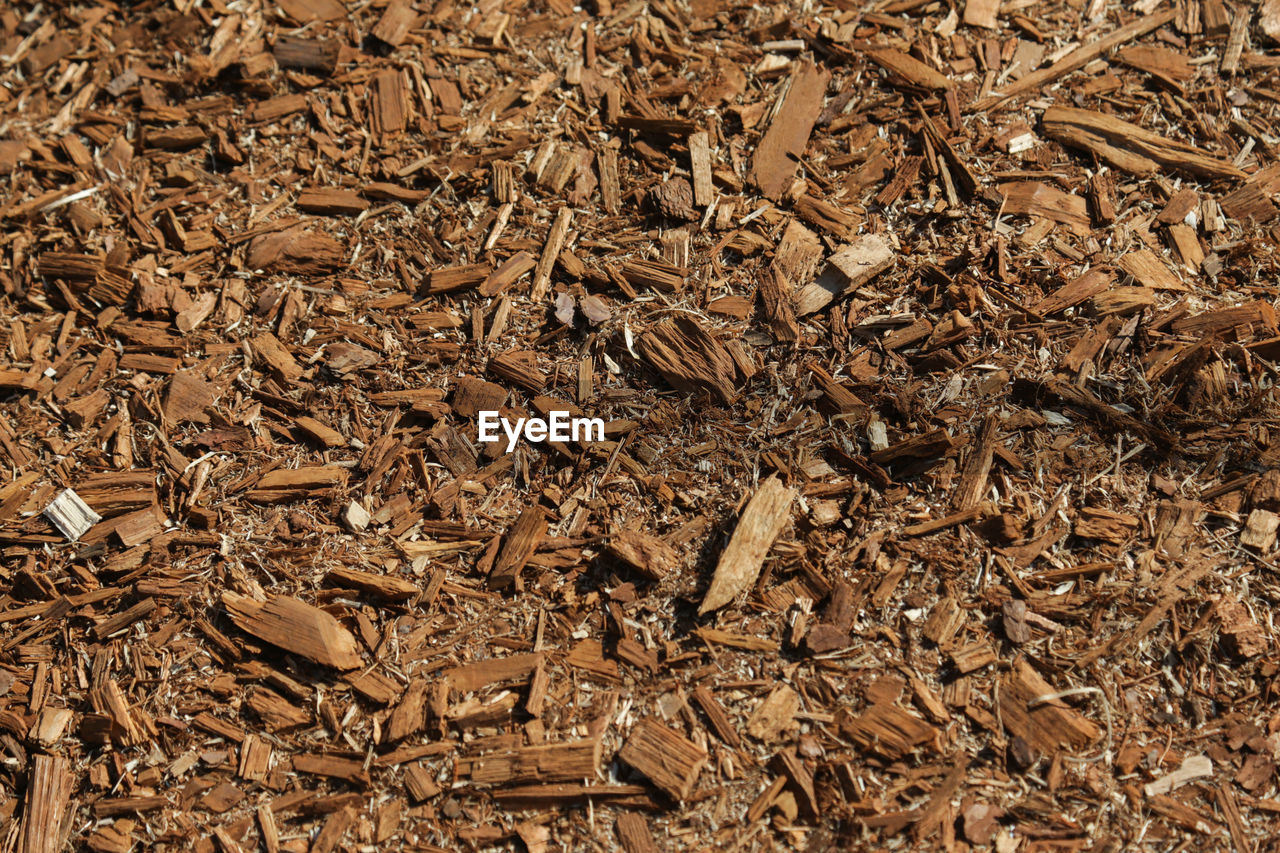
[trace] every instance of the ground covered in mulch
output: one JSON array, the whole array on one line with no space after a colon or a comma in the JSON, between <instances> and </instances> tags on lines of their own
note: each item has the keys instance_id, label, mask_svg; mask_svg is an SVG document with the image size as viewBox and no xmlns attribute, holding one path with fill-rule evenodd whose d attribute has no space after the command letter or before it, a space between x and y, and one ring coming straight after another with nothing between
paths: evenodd
<instances>
[{"instance_id":1,"label":"ground covered in mulch","mask_svg":"<svg viewBox=\"0 0 1280 853\"><path fill-rule=\"evenodd\" d=\"M167 3L6 5L0 13L0 578L0 831L13 849L123 851L850 849L1271 849L1279 820L1280 701L1274 618L1280 498L1275 246L1280 203L1280 3L987 0L751 4L734 0L481 0L175 0ZM481 411L513 419L563 412L604 421L603 440L479 442Z\"/></svg>"}]
</instances>

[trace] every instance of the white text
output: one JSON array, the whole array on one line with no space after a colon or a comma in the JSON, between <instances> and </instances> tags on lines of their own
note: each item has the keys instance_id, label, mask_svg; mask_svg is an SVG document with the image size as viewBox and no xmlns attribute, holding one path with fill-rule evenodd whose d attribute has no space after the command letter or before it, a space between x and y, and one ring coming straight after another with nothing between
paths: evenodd
<instances>
[{"instance_id":1,"label":"white text","mask_svg":"<svg viewBox=\"0 0 1280 853\"><path fill-rule=\"evenodd\" d=\"M506 453L511 453L522 434L526 441L537 442L547 441L556 442L591 442L604 440L604 421L598 418L574 417L563 411L551 411L547 419L537 417L519 418L513 423L509 420L501 417L497 411L488 410L478 412L478 440L483 443L500 441L499 426L507 439Z\"/></svg>"}]
</instances>

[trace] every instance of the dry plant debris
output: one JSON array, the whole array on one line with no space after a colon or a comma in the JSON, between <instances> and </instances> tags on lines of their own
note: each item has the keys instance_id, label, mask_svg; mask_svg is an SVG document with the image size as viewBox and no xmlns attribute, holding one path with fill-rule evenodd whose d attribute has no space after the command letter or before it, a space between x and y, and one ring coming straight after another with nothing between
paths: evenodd
<instances>
[{"instance_id":1,"label":"dry plant debris","mask_svg":"<svg viewBox=\"0 0 1280 853\"><path fill-rule=\"evenodd\" d=\"M1280 812L1280 685L1275 618L1280 498L1276 293L1280 206L1280 1L904 0L755 4L734 0L371 0L145 0L0 6L0 463L0 833L15 851L661 850L1070 850L1273 849ZM480 443L479 413L545 418L556 412L604 420L604 441Z\"/></svg>"}]
</instances>

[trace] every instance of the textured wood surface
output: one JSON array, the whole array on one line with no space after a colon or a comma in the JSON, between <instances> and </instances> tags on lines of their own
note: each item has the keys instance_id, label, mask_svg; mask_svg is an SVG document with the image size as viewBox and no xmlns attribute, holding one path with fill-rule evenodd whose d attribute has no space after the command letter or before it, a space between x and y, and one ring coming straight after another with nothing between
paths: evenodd
<instances>
[{"instance_id":1,"label":"textured wood surface","mask_svg":"<svg viewBox=\"0 0 1280 853\"><path fill-rule=\"evenodd\" d=\"M355 637L332 616L320 609L288 596L276 596L264 603L227 591L221 598L231 620L243 630L269 643L318 663L344 670L353 669L362 665Z\"/></svg>"},{"instance_id":2,"label":"textured wood surface","mask_svg":"<svg viewBox=\"0 0 1280 853\"><path fill-rule=\"evenodd\" d=\"M709 587L700 606L700 612L705 613L723 607L754 584L769 550L790 519L790 509L797 493L776 478L770 478L761 484L739 517L732 536L720 557Z\"/></svg>"}]
</instances>

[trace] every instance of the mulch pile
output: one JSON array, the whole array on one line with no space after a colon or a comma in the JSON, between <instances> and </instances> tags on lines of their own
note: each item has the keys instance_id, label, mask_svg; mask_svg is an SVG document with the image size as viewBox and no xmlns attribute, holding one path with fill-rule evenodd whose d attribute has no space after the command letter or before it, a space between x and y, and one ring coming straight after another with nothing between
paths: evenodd
<instances>
[{"instance_id":1,"label":"mulch pile","mask_svg":"<svg viewBox=\"0 0 1280 853\"><path fill-rule=\"evenodd\" d=\"M1274 620L1280 499L1275 243L1280 236L1280 5L1203 0L819 3L382 0L152 0L134 4L55 4L0 10L0 463L0 834L18 851L206 851L710 849L1261 849L1276 838L1280 703ZM602 418L604 441L479 443L479 412Z\"/></svg>"}]
</instances>

